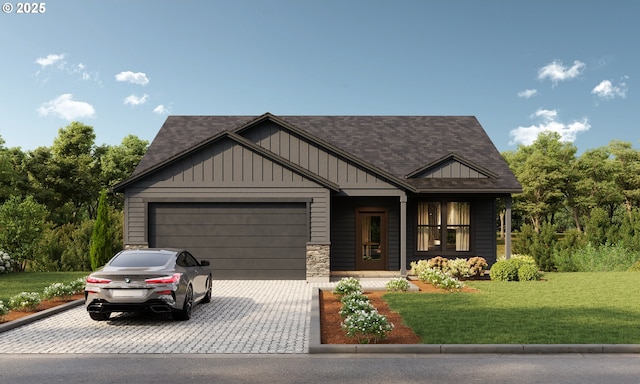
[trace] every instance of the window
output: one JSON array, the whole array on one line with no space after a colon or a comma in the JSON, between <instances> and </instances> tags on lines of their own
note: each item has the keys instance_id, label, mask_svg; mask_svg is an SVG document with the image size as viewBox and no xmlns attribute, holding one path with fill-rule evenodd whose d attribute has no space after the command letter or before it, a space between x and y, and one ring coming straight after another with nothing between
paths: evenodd
<instances>
[{"instance_id":1,"label":"window","mask_svg":"<svg viewBox=\"0 0 640 384\"><path fill-rule=\"evenodd\" d=\"M462 252L470 250L470 203L454 201L450 202L445 202L431 201L431 202L418 202L417 222L418 226L417 231L417 251L451 251Z\"/></svg>"}]
</instances>

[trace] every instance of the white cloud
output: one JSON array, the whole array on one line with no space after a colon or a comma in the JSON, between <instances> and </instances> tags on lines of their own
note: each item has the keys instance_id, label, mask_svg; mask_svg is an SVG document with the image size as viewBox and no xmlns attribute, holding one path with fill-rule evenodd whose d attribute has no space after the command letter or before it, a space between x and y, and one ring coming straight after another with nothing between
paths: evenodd
<instances>
[{"instance_id":1,"label":"white cloud","mask_svg":"<svg viewBox=\"0 0 640 384\"><path fill-rule=\"evenodd\" d=\"M535 89L529 89L522 91L518 92L517 96L521 98L525 98L527 99L537 95L538 93L539 92Z\"/></svg>"},{"instance_id":2,"label":"white cloud","mask_svg":"<svg viewBox=\"0 0 640 384\"><path fill-rule=\"evenodd\" d=\"M591 93L605 100L611 100L617 97L626 98L627 86L625 82L622 82L617 85L613 85L612 81L604 80L592 89Z\"/></svg>"},{"instance_id":3,"label":"white cloud","mask_svg":"<svg viewBox=\"0 0 640 384\"><path fill-rule=\"evenodd\" d=\"M554 60L553 62L539 69L538 74L538 79L543 80L547 78L551 80L554 85L555 85L560 81L570 80L575 78L580 75L586 66L586 64L577 60L573 62L573 66L569 67L564 66L561 61Z\"/></svg>"},{"instance_id":4,"label":"white cloud","mask_svg":"<svg viewBox=\"0 0 640 384\"><path fill-rule=\"evenodd\" d=\"M71 121L79 118L90 117L95 117L95 108L90 104L85 102L73 100L73 94L63 94L52 100L44 103L38 108L39 115L44 116L50 116L50 115L58 117Z\"/></svg>"},{"instance_id":5,"label":"white cloud","mask_svg":"<svg viewBox=\"0 0 640 384\"><path fill-rule=\"evenodd\" d=\"M35 63L39 64L42 68L52 65L59 62L63 60L65 56L65 54L50 54L45 57L36 59Z\"/></svg>"},{"instance_id":6,"label":"white cloud","mask_svg":"<svg viewBox=\"0 0 640 384\"><path fill-rule=\"evenodd\" d=\"M560 134L561 141L570 142L575 141L578 133L588 131L591 127L586 117L581 121L574 121L568 124L563 123L557 120L558 114L556 110L548 110L540 109L530 116L533 119L538 119L542 120L539 124L526 127L518 127L510 132L511 140L510 145L518 144L531 145L537 138L540 133L547 132L556 132Z\"/></svg>"},{"instance_id":7,"label":"white cloud","mask_svg":"<svg viewBox=\"0 0 640 384\"><path fill-rule=\"evenodd\" d=\"M141 85L145 85L149 83L149 79L147 77L145 73L139 72L124 71L115 75L116 80L122 82L129 82L135 84Z\"/></svg>"},{"instance_id":8,"label":"white cloud","mask_svg":"<svg viewBox=\"0 0 640 384\"><path fill-rule=\"evenodd\" d=\"M170 108L166 107L165 106L161 104L162 105L158 105L153 111L155 114L162 115L167 115L171 113Z\"/></svg>"},{"instance_id":9,"label":"white cloud","mask_svg":"<svg viewBox=\"0 0 640 384\"><path fill-rule=\"evenodd\" d=\"M124 99L124 105L128 104L134 106L140 105L146 103L149 97L148 93L143 95L144 96L139 97L133 94L128 96Z\"/></svg>"}]
</instances>

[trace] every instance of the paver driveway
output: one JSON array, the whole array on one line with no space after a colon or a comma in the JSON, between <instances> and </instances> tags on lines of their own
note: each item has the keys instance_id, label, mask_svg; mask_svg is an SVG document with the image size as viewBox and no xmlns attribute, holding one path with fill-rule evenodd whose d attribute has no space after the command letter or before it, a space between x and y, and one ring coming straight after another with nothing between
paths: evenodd
<instances>
[{"instance_id":1,"label":"paver driveway","mask_svg":"<svg viewBox=\"0 0 640 384\"><path fill-rule=\"evenodd\" d=\"M174 353L221 354L299 354L308 352L311 298L313 287L333 288L337 282L322 284L310 284L303 280L285 281L246 280L242 281L214 281L212 302L194 307L191 320L184 322L173 321L170 315L138 314L117 314L106 322L96 322L90 319L83 305L21 327L0 334L0 354L27 353L147 353L170 354ZM363 288L383 289L389 278L360 279Z\"/></svg>"},{"instance_id":2,"label":"paver driveway","mask_svg":"<svg viewBox=\"0 0 640 384\"><path fill-rule=\"evenodd\" d=\"M212 303L194 306L192 318L185 322L172 321L170 315L118 314L106 322L91 321L83 305L33 323L0 334L0 353L232 353L306 353L308 346L309 315L312 286L304 281L214 281Z\"/></svg>"}]
</instances>

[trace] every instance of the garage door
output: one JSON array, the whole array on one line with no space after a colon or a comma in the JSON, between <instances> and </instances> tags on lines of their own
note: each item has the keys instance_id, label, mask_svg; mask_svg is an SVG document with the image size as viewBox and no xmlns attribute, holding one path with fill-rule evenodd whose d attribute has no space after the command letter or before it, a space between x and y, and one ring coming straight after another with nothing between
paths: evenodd
<instances>
[{"instance_id":1,"label":"garage door","mask_svg":"<svg viewBox=\"0 0 640 384\"><path fill-rule=\"evenodd\" d=\"M306 279L306 244L308 237L308 217L305 203L158 203L149 205L149 247L164 247L185 248L190 250L198 259L210 260L215 279Z\"/></svg>"}]
</instances>

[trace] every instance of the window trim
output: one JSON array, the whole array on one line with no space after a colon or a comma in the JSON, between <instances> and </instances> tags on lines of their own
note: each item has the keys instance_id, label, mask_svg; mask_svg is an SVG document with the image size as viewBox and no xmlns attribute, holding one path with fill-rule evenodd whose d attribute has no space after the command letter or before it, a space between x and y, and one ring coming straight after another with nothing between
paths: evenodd
<instances>
[{"instance_id":1,"label":"window trim","mask_svg":"<svg viewBox=\"0 0 640 384\"><path fill-rule=\"evenodd\" d=\"M433 199L421 199L416 202L414 212L415 216L414 223L414 229L415 233L414 242L414 253L422 255L464 256L473 254L475 245L474 228L474 205L472 199L456 198L437 198ZM428 225L419 225L419 211L418 206L422 203L440 203L440 242L439 249L428 250L420 250L418 247L420 242L419 237L420 227L428 228ZM469 240L469 249L464 251L459 251L447 248L447 233L450 226L465 227L469 228L468 232ZM464 225L454 224L450 225L448 222L448 209L449 203L469 203L469 225Z\"/></svg>"}]
</instances>

